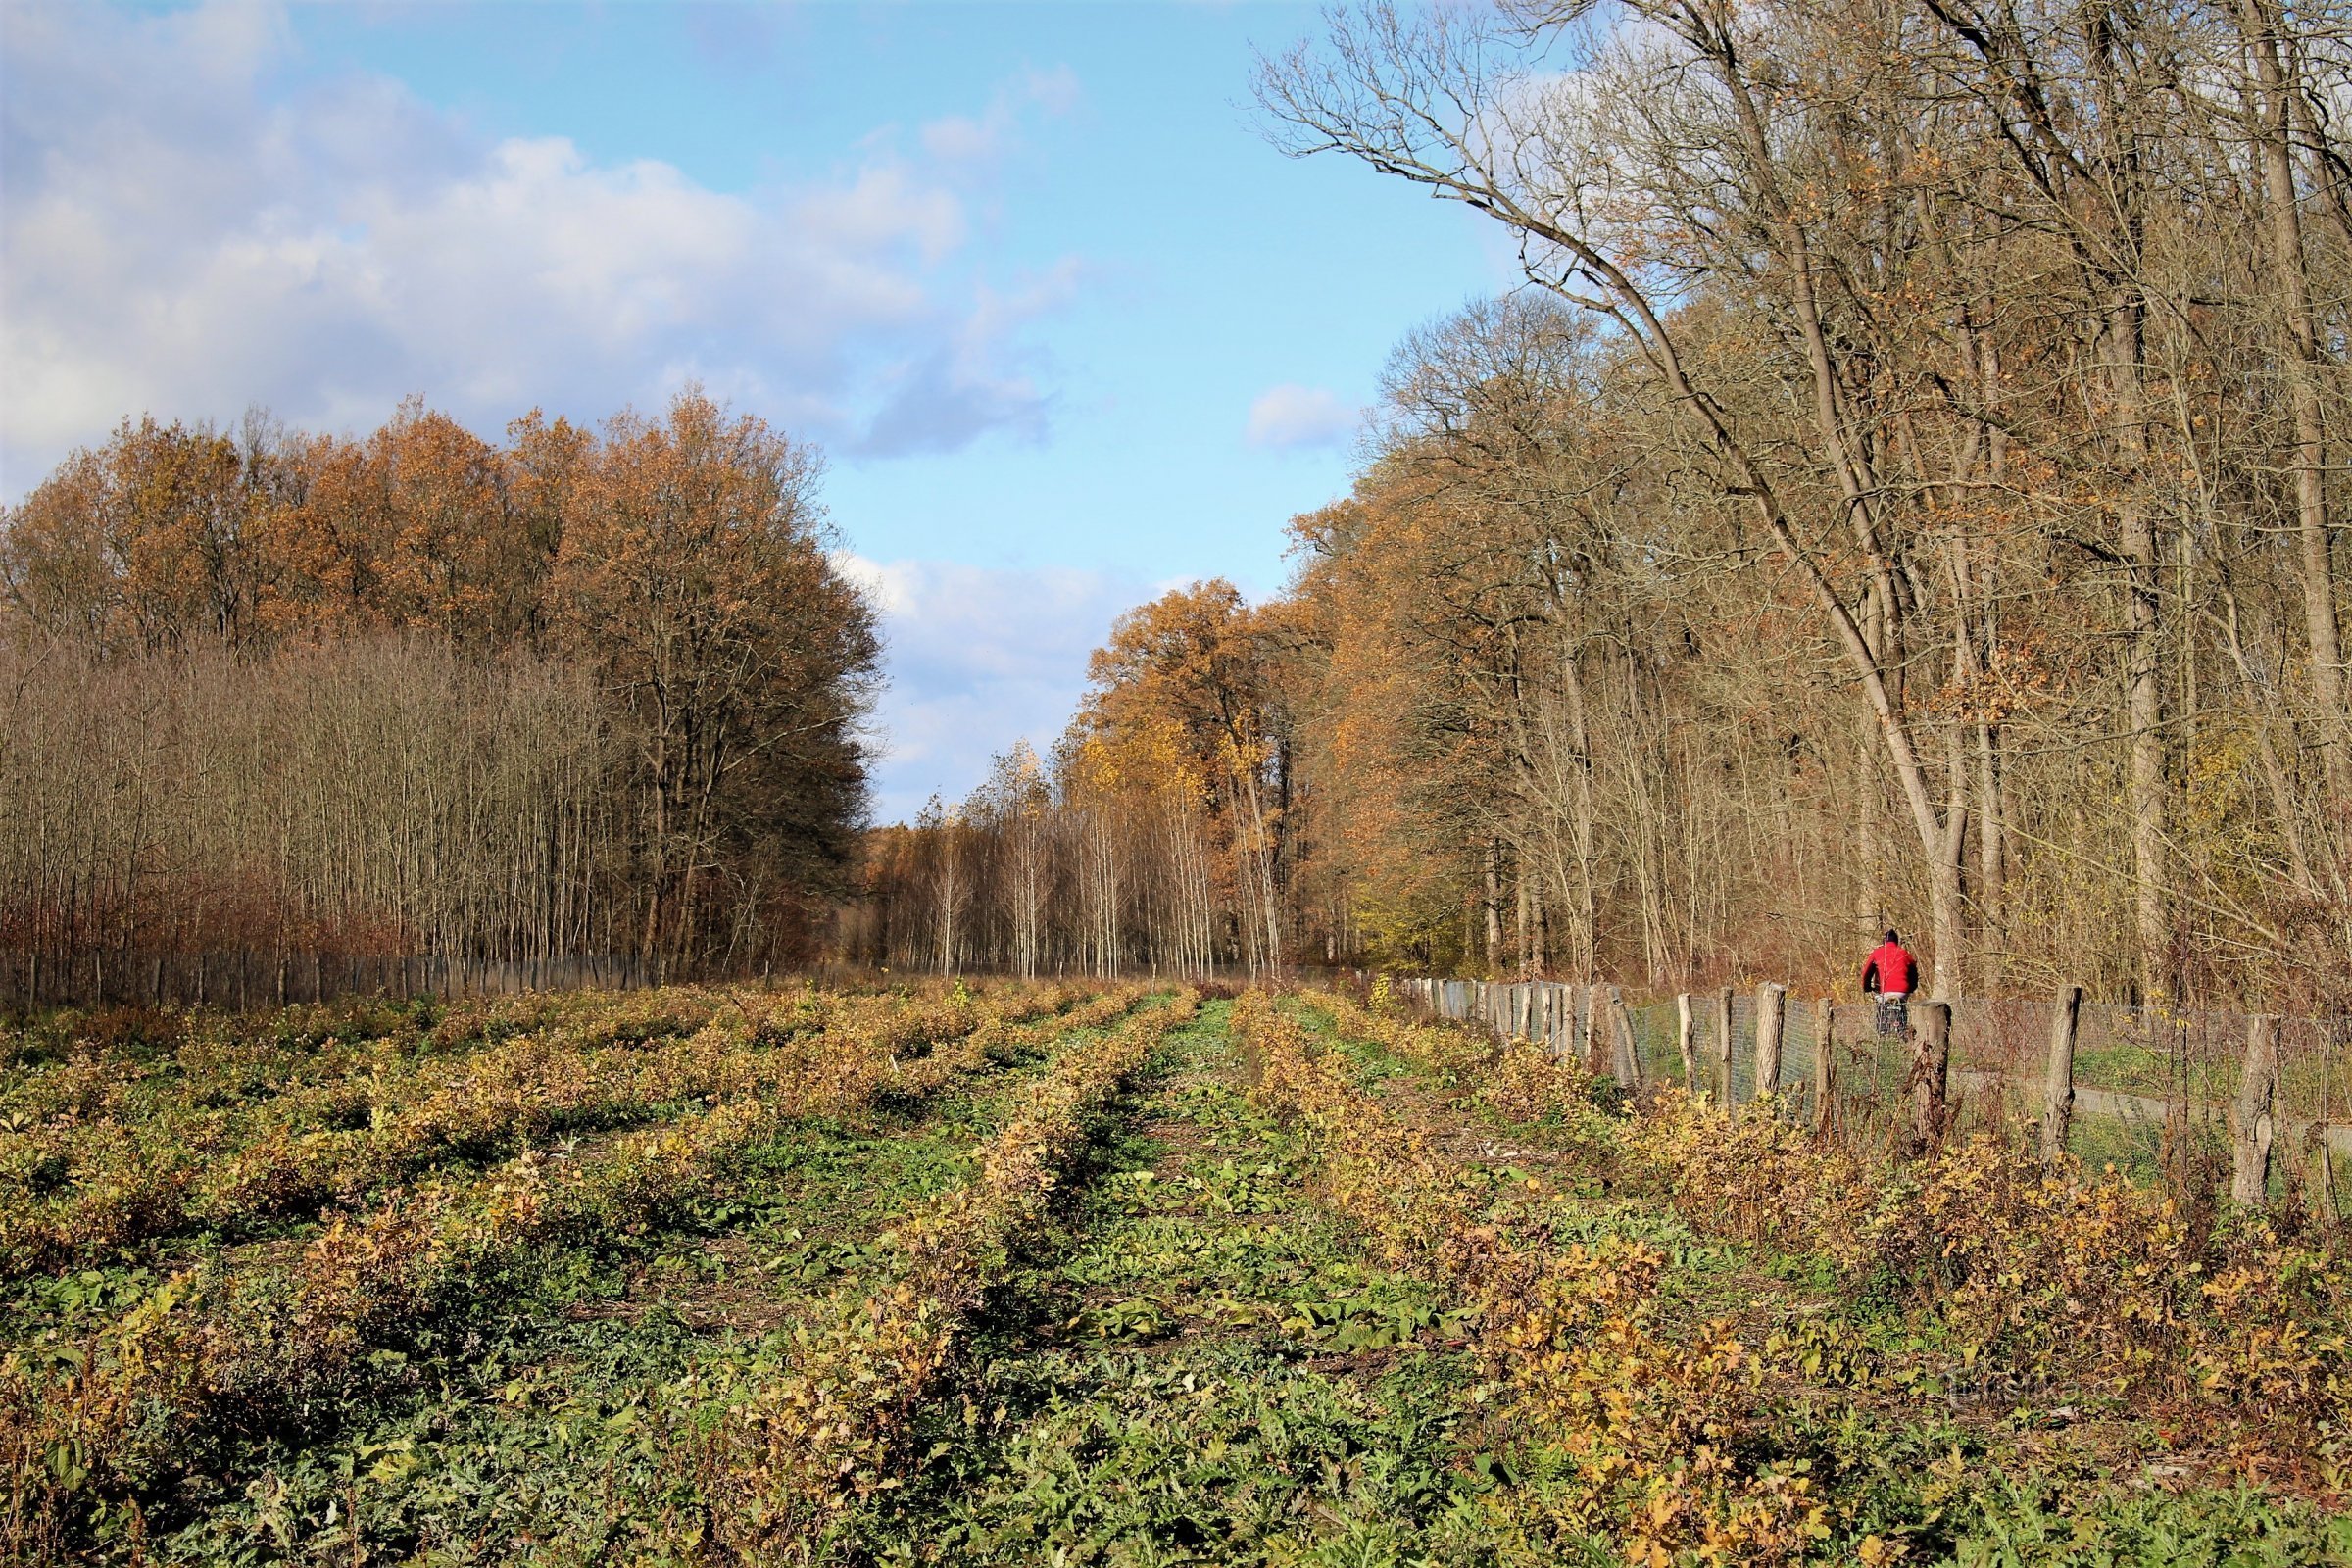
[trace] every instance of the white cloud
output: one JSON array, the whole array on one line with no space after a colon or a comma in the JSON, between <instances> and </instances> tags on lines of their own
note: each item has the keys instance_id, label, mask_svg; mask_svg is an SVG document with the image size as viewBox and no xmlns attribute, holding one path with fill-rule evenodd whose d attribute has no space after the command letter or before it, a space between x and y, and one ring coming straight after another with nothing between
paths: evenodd
<instances>
[{"instance_id":1,"label":"white cloud","mask_svg":"<svg viewBox=\"0 0 2352 1568\"><path fill-rule=\"evenodd\" d=\"M878 563L848 553L836 558L844 571L868 589L883 616L890 683L875 718L883 750L876 771L876 820L911 820L929 795L959 799L984 778L991 757L1024 737L1044 756L1062 732L1084 688L1088 655L1107 640L1115 616L1151 595L1151 587L1100 572L1071 568L996 568L931 561Z\"/></svg>"},{"instance_id":2,"label":"white cloud","mask_svg":"<svg viewBox=\"0 0 2352 1568\"><path fill-rule=\"evenodd\" d=\"M1346 439L1358 423L1360 412L1330 391L1287 382L1264 391L1253 402L1249 413L1246 435L1250 445L1278 450L1295 450L1334 445Z\"/></svg>"},{"instance_id":3,"label":"white cloud","mask_svg":"<svg viewBox=\"0 0 2352 1568\"><path fill-rule=\"evenodd\" d=\"M0 82L0 493L22 493L72 445L99 438L124 414L225 420L257 402L298 425L368 429L411 391L490 432L533 405L592 417L628 403L655 404L690 376L806 436L875 455L952 449L997 429L1042 437L1051 404L1025 331L1077 284L991 289L971 249L973 174L937 156L913 162L872 137L836 180L758 195L712 190L662 161L598 162L562 135L489 141L390 79L360 75L290 93L276 79L294 45L279 12L224 5L157 14L74 6L10 6ZM999 95L1004 135L1031 105L1049 112L1067 90L1027 81Z\"/></svg>"},{"instance_id":4,"label":"white cloud","mask_svg":"<svg viewBox=\"0 0 2352 1568\"><path fill-rule=\"evenodd\" d=\"M923 123L918 136L926 152L941 160L964 163L982 163L1001 157L1014 140L1024 111L1033 108L1054 118L1072 113L1082 96L1075 74L1065 65L1050 72L1029 71L1017 81L998 90L981 116L946 116Z\"/></svg>"}]
</instances>

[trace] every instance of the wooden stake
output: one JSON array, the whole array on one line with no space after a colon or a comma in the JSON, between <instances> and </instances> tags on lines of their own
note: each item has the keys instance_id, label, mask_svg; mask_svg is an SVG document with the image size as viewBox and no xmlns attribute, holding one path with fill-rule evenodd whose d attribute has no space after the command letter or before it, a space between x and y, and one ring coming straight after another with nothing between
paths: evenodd
<instances>
[{"instance_id":1,"label":"wooden stake","mask_svg":"<svg viewBox=\"0 0 2352 1568\"><path fill-rule=\"evenodd\" d=\"M1835 1046L1836 1012L1834 999L1824 996L1816 1004L1813 1088L1816 1135L1827 1136L1832 1126L1835 1084Z\"/></svg>"},{"instance_id":2,"label":"wooden stake","mask_svg":"<svg viewBox=\"0 0 2352 1568\"><path fill-rule=\"evenodd\" d=\"M1951 1006L1946 1002L1913 1003L1909 1007L1913 1036L1913 1054L1908 1086L1913 1113L1904 1152L1908 1157L1920 1157L1933 1148L1942 1133L1947 1102Z\"/></svg>"},{"instance_id":3,"label":"wooden stake","mask_svg":"<svg viewBox=\"0 0 2352 1568\"><path fill-rule=\"evenodd\" d=\"M1610 986L1607 991L1615 1046L1613 1066L1617 1082L1629 1093L1638 1093L1642 1085L1642 1074L1632 1018L1618 987Z\"/></svg>"},{"instance_id":4,"label":"wooden stake","mask_svg":"<svg viewBox=\"0 0 2352 1568\"><path fill-rule=\"evenodd\" d=\"M1695 1041L1696 1027L1694 1000L1690 993L1680 993L1676 997L1678 1048L1686 1091L1694 1094L1698 1092Z\"/></svg>"},{"instance_id":5,"label":"wooden stake","mask_svg":"<svg viewBox=\"0 0 2352 1568\"><path fill-rule=\"evenodd\" d=\"M2250 1017L2240 1084L2231 1113L2232 1152L2231 1200L2242 1206L2259 1207L2267 1200L2270 1160L2275 1134L2274 1106L2279 1080L2278 1051L2280 1019L2273 1014Z\"/></svg>"},{"instance_id":6,"label":"wooden stake","mask_svg":"<svg viewBox=\"0 0 2352 1568\"><path fill-rule=\"evenodd\" d=\"M1786 1012L1787 987L1766 981L1758 987L1756 1003L1757 1056L1756 1061L1756 1095L1759 1100L1778 1094Z\"/></svg>"},{"instance_id":7,"label":"wooden stake","mask_svg":"<svg viewBox=\"0 0 2352 1568\"><path fill-rule=\"evenodd\" d=\"M2081 986L2068 986L2061 991L2053 1020L2046 1061L2040 1133L2040 1153L2045 1163L2057 1163L2065 1152L2074 1102L2074 1061L2083 991Z\"/></svg>"}]
</instances>

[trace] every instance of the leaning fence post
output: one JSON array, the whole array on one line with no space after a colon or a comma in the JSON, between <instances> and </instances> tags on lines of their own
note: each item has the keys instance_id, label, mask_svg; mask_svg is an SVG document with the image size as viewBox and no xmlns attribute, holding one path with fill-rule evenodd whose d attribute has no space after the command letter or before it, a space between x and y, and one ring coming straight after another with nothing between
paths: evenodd
<instances>
[{"instance_id":1,"label":"leaning fence post","mask_svg":"<svg viewBox=\"0 0 2352 1568\"><path fill-rule=\"evenodd\" d=\"M1816 1003L1813 1084L1816 1133L1825 1136L1831 1128L1835 1087L1834 1052L1836 1033L1836 1012L1834 999L1825 996Z\"/></svg>"},{"instance_id":2,"label":"leaning fence post","mask_svg":"<svg viewBox=\"0 0 2352 1568\"><path fill-rule=\"evenodd\" d=\"M1770 981L1759 985L1756 1002L1757 1054L1756 1064L1756 1098L1778 1095L1786 1007L1787 987Z\"/></svg>"},{"instance_id":3,"label":"leaning fence post","mask_svg":"<svg viewBox=\"0 0 2352 1568\"><path fill-rule=\"evenodd\" d=\"M1693 997L1687 992L1676 996L1678 1047L1686 1093L1696 1094L1698 1085L1697 1079L1695 1042L1696 1022Z\"/></svg>"},{"instance_id":4,"label":"leaning fence post","mask_svg":"<svg viewBox=\"0 0 2352 1568\"><path fill-rule=\"evenodd\" d=\"M1580 1061L1587 1072L1598 1077L1601 1070L1598 1017L1602 994L1598 983L1589 983L1583 987L1583 1006L1579 1021L1579 1035L1578 1042Z\"/></svg>"},{"instance_id":5,"label":"leaning fence post","mask_svg":"<svg viewBox=\"0 0 2352 1568\"><path fill-rule=\"evenodd\" d=\"M1734 1008L1734 988L1724 987L1717 996L1716 1018L1716 1047L1719 1059L1722 1093L1720 1102L1727 1111L1736 1105Z\"/></svg>"},{"instance_id":6,"label":"leaning fence post","mask_svg":"<svg viewBox=\"0 0 2352 1568\"><path fill-rule=\"evenodd\" d=\"M1618 987L1607 987L1615 1046L1614 1075L1621 1086L1631 1094L1642 1089L1642 1075L1633 1022Z\"/></svg>"},{"instance_id":7,"label":"leaning fence post","mask_svg":"<svg viewBox=\"0 0 2352 1568\"><path fill-rule=\"evenodd\" d=\"M2231 1200L2244 1206L2260 1206L2267 1199L2270 1158L2275 1133L2274 1105L2279 1079L2278 1052L2280 1019L2273 1014L2250 1017L2240 1084L2231 1114L2232 1152Z\"/></svg>"},{"instance_id":8,"label":"leaning fence post","mask_svg":"<svg viewBox=\"0 0 2352 1568\"><path fill-rule=\"evenodd\" d=\"M1909 1074L1913 1115L1904 1152L1913 1158L1925 1154L1935 1144L1943 1126L1947 1100L1951 1007L1947 1002L1915 1003L1909 1009L1913 1035L1913 1057Z\"/></svg>"},{"instance_id":9,"label":"leaning fence post","mask_svg":"<svg viewBox=\"0 0 2352 1568\"><path fill-rule=\"evenodd\" d=\"M2066 1148L2074 1101L2074 1061L2083 991L2079 984L2062 989L2052 1023L2045 1072L2039 1152L2045 1163L2057 1163Z\"/></svg>"}]
</instances>

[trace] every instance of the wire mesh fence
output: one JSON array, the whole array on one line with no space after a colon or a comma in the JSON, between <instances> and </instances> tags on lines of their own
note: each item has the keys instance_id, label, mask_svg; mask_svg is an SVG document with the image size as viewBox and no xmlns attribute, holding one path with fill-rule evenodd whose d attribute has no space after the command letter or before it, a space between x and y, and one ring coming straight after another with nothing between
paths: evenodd
<instances>
[{"instance_id":1,"label":"wire mesh fence","mask_svg":"<svg viewBox=\"0 0 2352 1568\"><path fill-rule=\"evenodd\" d=\"M2230 1145L2230 1107L2238 1095L2257 1016L2238 1011L2082 1003L2071 1035L2071 1109L2066 1151L2093 1169L2111 1166L2139 1180L2209 1182ZM1745 1104L1760 1097L1759 991L1710 992L1691 996L1690 1069L1685 1067L1682 1004L1672 998L1628 1003L1609 986L1433 980L1405 982L1403 991L1433 1011L1646 1084L1680 1083L1723 1100ZM1854 1146L1896 1147L1909 1124L1914 1033L1864 1002L1783 996L1778 1062L1770 1087L1791 1116ZM2037 1148L2062 998L1961 998L1951 1005L1946 1111L1950 1130ZM2269 1113L2278 1129L2270 1167L2273 1192L2298 1184L2332 1216L2352 1207L2352 1019L2285 1018L2277 1022L2278 1079Z\"/></svg>"}]
</instances>

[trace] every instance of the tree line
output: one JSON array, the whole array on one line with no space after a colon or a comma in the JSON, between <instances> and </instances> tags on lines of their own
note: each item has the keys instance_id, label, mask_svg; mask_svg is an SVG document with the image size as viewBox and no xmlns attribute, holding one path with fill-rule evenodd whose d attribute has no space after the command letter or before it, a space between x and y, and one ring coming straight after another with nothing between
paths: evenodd
<instances>
[{"instance_id":1,"label":"tree line","mask_svg":"<svg viewBox=\"0 0 2352 1568\"><path fill-rule=\"evenodd\" d=\"M2104 995L2339 1006L2352 965L2352 752L2337 577L2352 321L2352 11L2261 0L1631 1L1606 7L1515 0L1484 7L1341 9L1317 37L1260 63L1254 88L1270 135L1296 155L1337 154L1486 216L1516 243L1527 284L1413 332L1389 365L1351 493L1293 524L1296 574L1284 595L1251 609L1218 585L1139 611L1121 629L1053 771L1054 941L1069 954L1165 955L1184 921L1134 889L1177 864L1169 822L1198 824L1203 937L1217 956L1693 983L1740 974L1841 977L1877 928L1915 923L1939 994L2085 982ZM932 928L1003 864L1001 812L966 808L885 844L870 871L893 932ZM977 956L1022 925L1002 895L963 926ZM1109 763L1111 818L1088 757L1122 759L1157 736L1181 765Z\"/></svg>"},{"instance_id":2,"label":"tree line","mask_svg":"<svg viewBox=\"0 0 2352 1568\"><path fill-rule=\"evenodd\" d=\"M625 412L596 428L529 414L497 445L414 401L365 440L301 432L252 415L235 431L126 419L103 445L74 453L0 520L0 948L65 962L233 949L528 960L568 954L630 955L692 970L800 960L813 953L863 828L866 760L858 729L876 684L880 645L871 605L834 565L817 451L689 390L655 417Z\"/></svg>"},{"instance_id":3,"label":"tree line","mask_svg":"<svg viewBox=\"0 0 2352 1568\"><path fill-rule=\"evenodd\" d=\"M960 804L933 800L915 822L878 829L867 838L862 896L844 910L839 951L854 962L950 972L965 967L1117 975L1139 967L1193 976L1238 967L1263 972L1287 961L1285 910L1289 896L1288 752L1261 636L1265 616L1220 580L1174 592L1120 618L1109 643L1092 657L1089 696L1048 760L1021 743L997 759L989 776Z\"/></svg>"}]
</instances>

